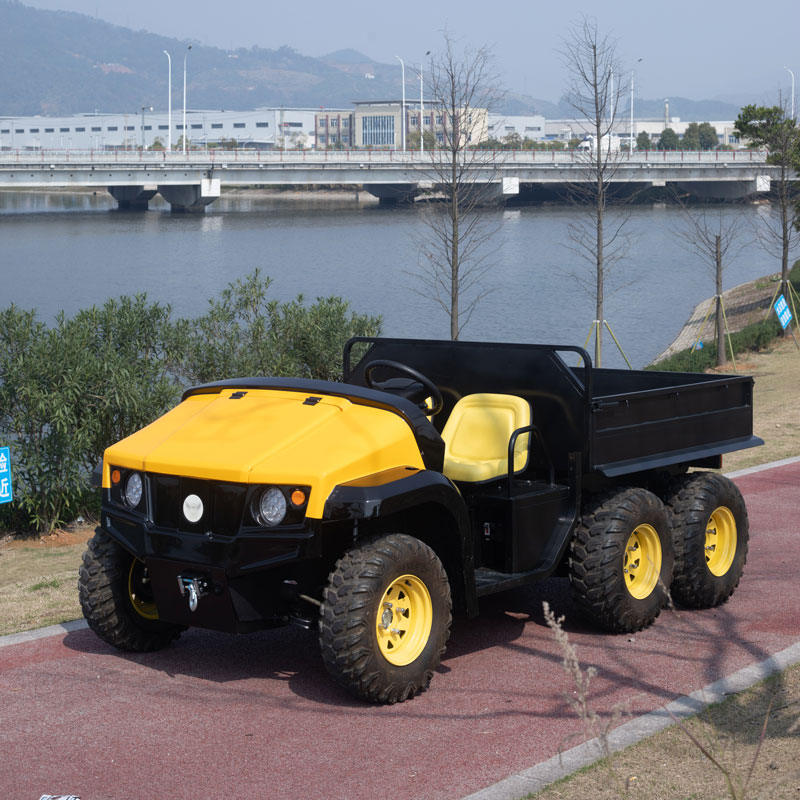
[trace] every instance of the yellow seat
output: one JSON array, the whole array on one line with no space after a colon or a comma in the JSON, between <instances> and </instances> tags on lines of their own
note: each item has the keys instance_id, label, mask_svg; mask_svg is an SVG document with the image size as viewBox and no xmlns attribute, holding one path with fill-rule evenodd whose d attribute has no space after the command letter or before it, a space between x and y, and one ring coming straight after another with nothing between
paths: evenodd
<instances>
[{"instance_id":1,"label":"yellow seat","mask_svg":"<svg viewBox=\"0 0 800 800\"><path fill-rule=\"evenodd\" d=\"M456 403L442 432L442 437L445 443L444 474L453 480L471 482L482 482L508 474L508 447L513 431L531 424L531 409L529 403L520 396L484 393L467 395ZM527 468L530 433L519 435L515 443L513 472L518 473Z\"/></svg>"}]
</instances>

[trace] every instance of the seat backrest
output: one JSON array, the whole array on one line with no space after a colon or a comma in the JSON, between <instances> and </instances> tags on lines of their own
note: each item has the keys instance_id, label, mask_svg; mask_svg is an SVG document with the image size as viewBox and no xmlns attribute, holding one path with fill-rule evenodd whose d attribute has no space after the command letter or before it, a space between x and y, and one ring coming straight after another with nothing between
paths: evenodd
<instances>
[{"instance_id":1,"label":"seat backrest","mask_svg":"<svg viewBox=\"0 0 800 800\"><path fill-rule=\"evenodd\" d=\"M442 431L442 437L445 443L444 474L454 480L477 482L489 480L508 474L508 446L513 431L531 424L531 408L527 401L515 395L483 393L467 395L456 403ZM518 437L515 445L513 470L517 474L527 468L530 434L526 433Z\"/></svg>"}]
</instances>

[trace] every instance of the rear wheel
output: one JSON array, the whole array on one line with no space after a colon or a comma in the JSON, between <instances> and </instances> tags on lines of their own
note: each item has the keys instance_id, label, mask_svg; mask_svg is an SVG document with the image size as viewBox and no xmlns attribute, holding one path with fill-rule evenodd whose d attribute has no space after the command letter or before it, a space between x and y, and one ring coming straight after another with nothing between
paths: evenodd
<instances>
[{"instance_id":1,"label":"rear wheel","mask_svg":"<svg viewBox=\"0 0 800 800\"><path fill-rule=\"evenodd\" d=\"M663 504L653 493L640 488L629 488L599 498L588 508L575 532L571 546L569 565L570 582L576 603L583 613L604 629L616 632L631 632L646 627L658 616L667 599L673 568L673 552L668 516Z\"/></svg>"},{"instance_id":2,"label":"rear wheel","mask_svg":"<svg viewBox=\"0 0 800 800\"><path fill-rule=\"evenodd\" d=\"M392 703L403 701L425 690L444 652L451 625L451 598L446 574L439 559L430 547L417 539L403 534L391 534L356 546L337 562L324 593L319 625L319 636L323 660L327 669L338 682L358 697L375 702Z\"/></svg>"},{"instance_id":3,"label":"rear wheel","mask_svg":"<svg viewBox=\"0 0 800 800\"><path fill-rule=\"evenodd\" d=\"M698 472L682 477L672 484L666 503L671 516L676 560L676 565L672 588L673 597L683 605L696 608L710 608L722 604L732 595L740 580L746 560L749 534L747 513L744 501L738 489L730 479L718 474Z\"/></svg>"},{"instance_id":4,"label":"rear wheel","mask_svg":"<svg viewBox=\"0 0 800 800\"><path fill-rule=\"evenodd\" d=\"M88 544L79 573L79 597L83 613L91 629L102 639L120 650L144 652L162 649L179 636L185 627L160 621L145 565L124 550L102 530L98 529Z\"/></svg>"}]
</instances>

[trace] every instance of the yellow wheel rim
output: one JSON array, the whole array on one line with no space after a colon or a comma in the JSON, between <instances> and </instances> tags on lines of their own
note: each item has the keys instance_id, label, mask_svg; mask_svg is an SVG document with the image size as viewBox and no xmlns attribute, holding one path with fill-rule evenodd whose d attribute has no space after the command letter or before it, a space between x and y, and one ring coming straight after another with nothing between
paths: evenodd
<instances>
[{"instance_id":1,"label":"yellow wheel rim","mask_svg":"<svg viewBox=\"0 0 800 800\"><path fill-rule=\"evenodd\" d=\"M128 592L130 601L133 608L139 615L148 620L158 620L157 608L152 596L149 579L146 568L142 562L133 558L128 577Z\"/></svg>"},{"instance_id":2,"label":"yellow wheel rim","mask_svg":"<svg viewBox=\"0 0 800 800\"><path fill-rule=\"evenodd\" d=\"M429 592L423 581L413 575L407 574L394 579L385 591L376 615L376 634L378 646L381 653L388 662L396 666L405 666L413 662L423 651L428 641L432 626L433 609Z\"/></svg>"},{"instance_id":3,"label":"yellow wheel rim","mask_svg":"<svg viewBox=\"0 0 800 800\"><path fill-rule=\"evenodd\" d=\"M641 524L635 528L627 541L623 558L623 572L627 590L635 599L645 599L651 594L657 585L661 569L662 559L661 543L657 531L650 524Z\"/></svg>"},{"instance_id":4,"label":"yellow wheel rim","mask_svg":"<svg viewBox=\"0 0 800 800\"><path fill-rule=\"evenodd\" d=\"M735 519L730 509L724 506L720 506L713 511L707 523L705 541L705 558L708 569L714 576L723 576L728 572L734 560L737 544L737 531Z\"/></svg>"}]
</instances>

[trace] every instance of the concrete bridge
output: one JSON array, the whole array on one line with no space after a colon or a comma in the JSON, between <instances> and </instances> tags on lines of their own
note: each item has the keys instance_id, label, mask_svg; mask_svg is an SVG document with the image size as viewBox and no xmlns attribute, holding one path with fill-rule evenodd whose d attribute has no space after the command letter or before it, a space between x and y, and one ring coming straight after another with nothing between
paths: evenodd
<instances>
[{"instance_id":1,"label":"concrete bridge","mask_svg":"<svg viewBox=\"0 0 800 800\"><path fill-rule=\"evenodd\" d=\"M447 157L445 151L256 151L252 150L171 152L161 151L38 151L0 152L0 188L90 187L108 189L121 207L146 209L149 199L159 192L175 211L201 211L221 194L221 186L252 185L262 186L328 184L361 186L386 202L411 201L420 191L437 188L436 161ZM651 152L613 154L615 187L673 186L704 199L734 199L769 190L771 178L777 178L776 169L766 164L766 153L752 151ZM525 151L474 151L469 154L469 174L476 183L490 183L498 201L548 188L557 190L568 185L590 181L585 152Z\"/></svg>"}]
</instances>

